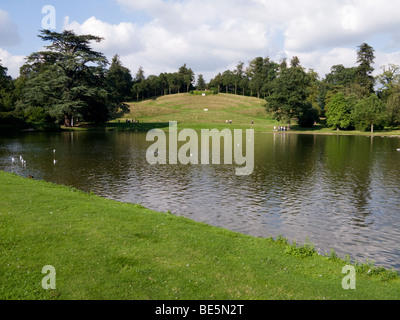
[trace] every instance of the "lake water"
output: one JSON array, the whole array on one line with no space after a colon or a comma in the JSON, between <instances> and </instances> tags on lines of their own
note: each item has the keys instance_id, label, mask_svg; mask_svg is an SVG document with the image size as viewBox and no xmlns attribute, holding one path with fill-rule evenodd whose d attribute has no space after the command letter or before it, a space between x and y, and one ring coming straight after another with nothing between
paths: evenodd
<instances>
[{"instance_id":1,"label":"lake water","mask_svg":"<svg viewBox=\"0 0 400 320\"><path fill-rule=\"evenodd\" d=\"M235 176L235 165L148 165L145 152L153 142L147 142L145 133L122 132L108 133L75 132L51 134L34 133L0 138L0 170L17 173L22 176L32 175L37 179L68 185L119 201L139 203L154 210L172 213L216 226L259 237L275 237L282 235L291 241L295 240L299 243L312 242L321 254L329 253L332 248L342 259L346 253L361 263L371 259L378 265L400 269L400 151L400 139L387 137L304 135L282 133L255 134L255 166L252 176ZM11 157L19 158L20 154L27 161L26 166L11 162Z\"/></svg>"}]
</instances>

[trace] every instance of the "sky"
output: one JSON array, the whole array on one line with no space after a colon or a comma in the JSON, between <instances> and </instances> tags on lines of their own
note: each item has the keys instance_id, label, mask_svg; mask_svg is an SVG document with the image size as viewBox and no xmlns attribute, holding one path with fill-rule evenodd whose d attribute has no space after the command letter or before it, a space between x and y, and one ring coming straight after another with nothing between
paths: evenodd
<instances>
[{"instance_id":1,"label":"sky","mask_svg":"<svg viewBox=\"0 0 400 320\"><path fill-rule=\"evenodd\" d=\"M400 1L396 0L208 0L59 0L2 0L0 4L0 58L2 65L8 68L8 74L16 78L26 56L42 49L46 44L37 36L48 22L54 21L54 31L72 30L79 34L92 34L105 38L100 44L94 43L93 48L104 53L110 61L115 54L119 55L122 63L135 75L139 67L143 67L146 76L159 74L163 72L176 72L184 63L195 72L196 78L200 73L208 81L220 72L234 70L240 61L248 65L249 61L257 57L268 57L276 62L298 56L303 67L316 70L322 80L334 65L341 64L347 67L357 66L357 46L367 43L375 49L375 74L379 74L383 66L400 63ZM49 5L53 7L55 15L51 15L43 8Z\"/></svg>"}]
</instances>

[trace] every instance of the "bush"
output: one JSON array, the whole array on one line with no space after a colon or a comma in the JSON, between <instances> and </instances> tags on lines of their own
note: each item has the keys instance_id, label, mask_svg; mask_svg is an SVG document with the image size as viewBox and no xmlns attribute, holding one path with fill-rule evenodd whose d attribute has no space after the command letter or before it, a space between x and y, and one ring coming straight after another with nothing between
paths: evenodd
<instances>
[{"instance_id":1,"label":"bush","mask_svg":"<svg viewBox=\"0 0 400 320\"><path fill-rule=\"evenodd\" d=\"M25 120L21 117L12 112L0 112L0 130L3 131L16 131L27 128L29 126L28 125Z\"/></svg>"},{"instance_id":2,"label":"bush","mask_svg":"<svg viewBox=\"0 0 400 320\"><path fill-rule=\"evenodd\" d=\"M317 122L319 119L319 111L310 105L303 111L302 115L298 117L298 126L306 128L313 127L315 122Z\"/></svg>"},{"instance_id":3,"label":"bush","mask_svg":"<svg viewBox=\"0 0 400 320\"><path fill-rule=\"evenodd\" d=\"M189 93L193 95L201 95L206 94L207 96L210 95L214 95L219 93L213 90L207 91L205 91L191 90Z\"/></svg>"}]
</instances>

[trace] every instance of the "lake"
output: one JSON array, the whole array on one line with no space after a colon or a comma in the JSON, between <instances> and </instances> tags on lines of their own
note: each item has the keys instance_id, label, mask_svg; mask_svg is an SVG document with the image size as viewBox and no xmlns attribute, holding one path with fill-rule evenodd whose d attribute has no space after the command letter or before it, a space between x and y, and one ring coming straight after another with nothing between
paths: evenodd
<instances>
[{"instance_id":1,"label":"lake","mask_svg":"<svg viewBox=\"0 0 400 320\"><path fill-rule=\"evenodd\" d=\"M255 154L254 173L249 176L235 176L235 165L148 165L145 152L153 142L146 142L146 133L124 132L65 132L54 134L34 133L0 137L0 170L71 186L119 201L138 203L157 211L170 211L174 214L212 225L259 237L275 237L282 235L291 241L295 240L299 243L312 242L321 254L329 253L332 248L342 259L346 253L354 260L361 262L372 260L378 265L400 270L400 164L400 139L393 137L380 137L332 135L305 135L280 132L255 134ZM20 154L26 161L26 166L22 166L19 160ZM11 157L18 159L12 164Z\"/></svg>"}]
</instances>

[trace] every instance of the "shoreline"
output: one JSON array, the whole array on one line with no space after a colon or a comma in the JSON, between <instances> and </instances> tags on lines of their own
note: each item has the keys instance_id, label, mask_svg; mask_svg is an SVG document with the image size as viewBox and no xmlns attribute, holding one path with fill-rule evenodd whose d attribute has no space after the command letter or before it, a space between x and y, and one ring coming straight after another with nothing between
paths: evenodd
<instances>
[{"instance_id":1,"label":"shoreline","mask_svg":"<svg viewBox=\"0 0 400 320\"><path fill-rule=\"evenodd\" d=\"M332 253L329 257L318 254L310 244L299 246L290 243L284 238L259 238L198 222L168 213L157 212L137 204L130 204L111 200L72 188L40 180L29 179L1 171L0 200L2 204L0 220L4 226L13 225L12 229L3 231L5 249L7 253L0 268L7 268L7 279L0 272L3 287L9 299L178 299L190 300L203 299L220 300L243 299L325 299L333 300L352 299L400 299L398 288L400 282L399 273L368 264L355 265L357 272L357 290L345 290L340 286L344 276L341 272L343 266L351 264ZM57 270L57 290L51 293L34 289L43 277L35 268L51 263ZM18 288L23 282L27 296L23 296ZM135 282L135 290L129 290L129 283ZM117 290L110 290L114 283L119 283ZM16 240L19 246L14 246Z\"/></svg>"},{"instance_id":2,"label":"shoreline","mask_svg":"<svg viewBox=\"0 0 400 320\"><path fill-rule=\"evenodd\" d=\"M113 132L118 131L147 132L152 129L159 128L166 131L169 129L167 124L163 126L160 126L160 122L145 122L138 124L112 123L108 123L103 126L91 126L79 127L79 126L68 128L60 125L60 131L44 131L36 130L32 128L18 131L14 133L33 133L44 132L48 133L69 132L85 132L108 131ZM383 137L400 138L400 132L399 130L388 132L384 132L378 131L371 134L370 132L350 131L338 131L334 130L326 132L318 132L319 129L303 130L299 130L277 131L253 128L256 133L266 133L297 134L320 135L356 136L377 137ZM231 126L227 126L223 124L191 123L178 123L178 129L192 129L196 131L199 131L203 129L215 129L219 130L228 129L232 130L239 129L245 130L248 129L252 129L246 124L240 124ZM329 130L329 128L323 128L320 130Z\"/></svg>"}]
</instances>

